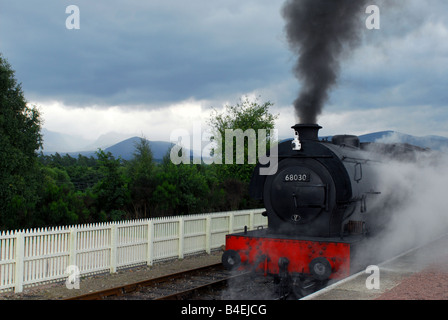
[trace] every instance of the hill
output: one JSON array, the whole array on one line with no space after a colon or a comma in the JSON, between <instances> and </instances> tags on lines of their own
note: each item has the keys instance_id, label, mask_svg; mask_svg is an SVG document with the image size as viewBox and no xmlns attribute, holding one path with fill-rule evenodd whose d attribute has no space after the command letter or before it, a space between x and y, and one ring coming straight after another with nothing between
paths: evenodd
<instances>
[{"instance_id":1,"label":"hill","mask_svg":"<svg viewBox=\"0 0 448 320\"><path fill-rule=\"evenodd\" d=\"M139 142L141 138L137 137L133 137L128 139L127 139L107 148L103 151L107 152L105 153L110 152L116 158L120 157L125 160L131 160L135 151L135 145ZM171 148L173 144L169 142L159 141L149 141L149 145L152 151L155 160L161 160L167 153Z\"/></svg>"},{"instance_id":2,"label":"hill","mask_svg":"<svg viewBox=\"0 0 448 320\"><path fill-rule=\"evenodd\" d=\"M41 133L44 138L44 153L57 153L55 152L63 153L67 153L74 152L80 150L96 150L94 149L84 147L92 142L79 136L75 136L52 131L43 128Z\"/></svg>"},{"instance_id":3,"label":"hill","mask_svg":"<svg viewBox=\"0 0 448 320\"><path fill-rule=\"evenodd\" d=\"M133 137L112 145L112 146L105 148L100 148L106 152L110 152L116 159L120 157L124 160L131 160L135 151L135 145L139 142L141 138L137 137ZM44 146L44 150L42 150L45 155L58 153L62 155L68 154L72 157L78 157L78 155L82 155L88 157L96 157L96 152L99 148L94 148L93 146L91 150L83 151L73 151L73 147L69 148L65 147L61 150L57 150L57 148L51 143L54 141L60 141L65 142L68 136L64 136L62 141L56 134L57 140L53 139L53 135L49 143ZM161 161L173 145L172 143L163 141L149 141L150 147L153 153L154 160ZM66 144L63 145L67 146Z\"/></svg>"},{"instance_id":4,"label":"hill","mask_svg":"<svg viewBox=\"0 0 448 320\"><path fill-rule=\"evenodd\" d=\"M440 151L444 150L448 150L448 138L437 136L427 136L419 137L398 132L392 131L383 131L362 135L360 135L359 138L361 142L371 142L394 143L406 143L424 148L428 148Z\"/></svg>"}]
</instances>

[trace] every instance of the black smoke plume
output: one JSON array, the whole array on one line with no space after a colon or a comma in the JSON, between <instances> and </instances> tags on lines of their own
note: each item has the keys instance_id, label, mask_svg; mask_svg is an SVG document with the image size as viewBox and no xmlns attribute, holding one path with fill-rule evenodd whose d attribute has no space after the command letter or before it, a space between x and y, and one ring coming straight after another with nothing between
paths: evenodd
<instances>
[{"instance_id":1,"label":"black smoke plume","mask_svg":"<svg viewBox=\"0 0 448 320\"><path fill-rule=\"evenodd\" d=\"M355 47L359 41L359 33L365 26L360 18L361 14L365 13L366 0L287 0L281 12L286 20L286 31L289 44L292 50L300 56L294 70L297 78L302 81L302 88L298 98L294 102L295 111L300 123L317 123L317 117L321 112L324 104L328 98L328 91L337 82L342 54Z\"/></svg>"}]
</instances>

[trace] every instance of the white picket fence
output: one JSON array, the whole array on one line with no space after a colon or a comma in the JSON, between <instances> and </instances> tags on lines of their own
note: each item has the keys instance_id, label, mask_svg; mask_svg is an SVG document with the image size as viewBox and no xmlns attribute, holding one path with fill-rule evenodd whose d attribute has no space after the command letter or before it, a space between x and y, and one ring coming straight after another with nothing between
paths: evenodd
<instances>
[{"instance_id":1,"label":"white picket fence","mask_svg":"<svg viewBox=\"0 0 448 320\"><path fill-rule=\"evenodd\" d=\"M0 292L12 290L22 292L24 287L50 282L65 280L69 275L68 266L77 266L80 276L108 272L113 273L120 269L141 265L151 265L157 261L179 258L189 255L204 253L209 253L225 244L225 234L243 231L245 227L249 230L267 226L267 219L261 215L264 209L248 210L139 220L38 229L7 231L0 234Z\"/></svg>"}]
</instances>

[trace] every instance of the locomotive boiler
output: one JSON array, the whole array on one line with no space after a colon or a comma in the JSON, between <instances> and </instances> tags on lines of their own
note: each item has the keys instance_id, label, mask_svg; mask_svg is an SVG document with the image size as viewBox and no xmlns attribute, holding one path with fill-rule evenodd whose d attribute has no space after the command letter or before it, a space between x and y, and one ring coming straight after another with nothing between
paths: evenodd
<instances>
[{"instance_id":1,"label":"locomotive boiler","mask_svg":"<svg viewBox=\"0 0 448 320\"><path fill-rule=\"evenodd\" d=\"M278 166L269 174L260 176L260 164L255 168L250 185L250 194L254 198L263 200L269 228L226 235L226 250L221 259L227 269L245 269L257 271L272 275L284 290L291 290L300 295L323 286L331 279L340 279L349 275L356 250L366 235L377 227L380 213L369 207L381 193L377 186L378 174L376 170L381 158L380 152L368 152L357 136L349 135L338 135L326 140L319 140L318 132L321 127L316 124L298 124L292 127L294 131L294 139L278 143Z\"/></svg>"}]
</instances>

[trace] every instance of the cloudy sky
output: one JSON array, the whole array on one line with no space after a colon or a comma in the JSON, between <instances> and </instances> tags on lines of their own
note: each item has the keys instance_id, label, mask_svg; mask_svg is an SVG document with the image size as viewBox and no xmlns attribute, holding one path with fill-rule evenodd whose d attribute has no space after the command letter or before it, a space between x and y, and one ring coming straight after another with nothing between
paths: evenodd
<instances>
[{"instance_id":1,"label":"cloudy sky","mask_svg":"<svg viewBox=\"0 0 448 320\"><path fill-rule=\"evenodd\" d=\"M285 0L146 0L14 0L0 0L0 51L16 71L16 77L22 84L27 100L41 110L45 129L93 140L111 131L130 136L144 136L150 140L169 140L172 131L181 128L192 132L194 123L200 123L204 130L212 107L219 110L226 104L236 104L241 97L248 96L275 103L271 111L280 115L276 124L281 137L292 136L291 127L296 121L292 104L302 85L291 72L297 58L289 49L284 30L285 21L280 13ZM380 9L380 30L368 30L365 25L368 14L361 12L359 25L362 43L342 61L338 84L330 93L330 98L318 120L323 135L345 133L360 134L384 130L392 130L415 135L439 135L448 137L448 2L444 0L372 0ZM79 29L67 29L67 23L73 24L73 11L65 12L71 4L79 8Z\"/></svg>"}]
</instances>

